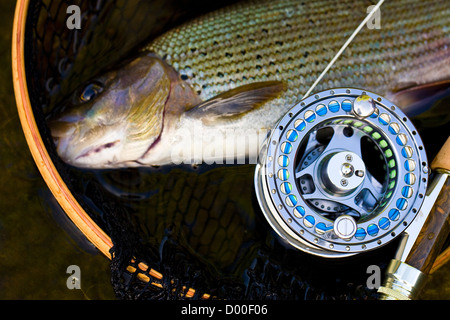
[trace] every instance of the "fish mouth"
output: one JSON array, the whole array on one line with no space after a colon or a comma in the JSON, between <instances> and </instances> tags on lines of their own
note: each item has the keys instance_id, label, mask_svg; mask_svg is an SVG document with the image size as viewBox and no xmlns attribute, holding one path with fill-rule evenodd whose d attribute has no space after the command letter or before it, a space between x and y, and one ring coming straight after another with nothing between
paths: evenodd
<instances>
[{"instance_id":1,"label":"fish mouth","mask_svg":"<svg viewBox=\"0 0 450 320\"><path fill-rule=\"evenodd\" d=\"M48 127L50 130L50 134L57 152L60 157L64 158L67 153L69 149L70 143L73 139L76 132L76 127L70 122L50 119L47 123Z\"/></svg>"},{"instance_id":2,"label":"fish mouth","mask_svg":"<svg viewBox=\"0 0 450 320\"><path fill-rule=\"evenodd\" d=\"M96 153L100 153L102 151L113 147L119 143L120 143L121 140L120 139L115 141L106 143L99 146L89 148L74 159L76 161L77 161L84 158Z\"/></svg>"}]
</instances>

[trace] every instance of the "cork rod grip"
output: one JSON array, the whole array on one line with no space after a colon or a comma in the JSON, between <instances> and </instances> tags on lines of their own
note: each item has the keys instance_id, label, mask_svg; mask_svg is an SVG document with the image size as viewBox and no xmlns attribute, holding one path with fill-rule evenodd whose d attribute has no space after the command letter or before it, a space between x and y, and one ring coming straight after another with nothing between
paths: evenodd
<instances>
[{"instance_id":1,"label":"cork rod grip","mask_svg":"<svg viewBox=\"0 0 450 320\"><path fill-rule=\"evenodd\" d=\"M449 217L450 207L450 178L447 179L422 229L405 262L426 274L429 274L434 262L440 253L450 231L450 221Z\"/></svg>"},{"instance_id":2,"label":"cork rod grip","mask_svg":"<svg viewBox=\"0 0 450 320\"><path fill-rule=\"evenodd\" d=\"M442 170L448 172L446 173L450 173L450 137L449 137L432 162L431 165L432 170Z\"/></svg>"}]
</instances>

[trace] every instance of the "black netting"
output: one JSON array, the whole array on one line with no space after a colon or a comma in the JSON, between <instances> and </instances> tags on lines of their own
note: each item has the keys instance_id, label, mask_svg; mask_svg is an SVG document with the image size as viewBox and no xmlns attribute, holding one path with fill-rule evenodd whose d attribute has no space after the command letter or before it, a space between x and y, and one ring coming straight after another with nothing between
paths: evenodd
<instances>
[{"instance_id":1,"label":"black netting","mask_svg":"<svg viewBox=\"0 0 450 320\"><path fill-rule=\"evenodd\" d=\"M191 17L224 5L231 1L153 1L31 0L29 9L26 33L26 68L31 102L45 145L62 177L85 210L113 241L111 268L112 285L118 297L124 299L171 299L212 297L222 299L374 299L375 292L366 288L366 267L372 263L384 267L393 254L394 243L374 254L351 258L339 262L320 259L285 247L273 233L259 210L253 189L254 166L178 167L92 171L75 169L64 164L58 158L45 123L46 115L70 92L91 77L120 61L145 41ZM79 4L82 14L82 29L70 30L65 27L67 5Z\"/></svg>"}]
</instances>

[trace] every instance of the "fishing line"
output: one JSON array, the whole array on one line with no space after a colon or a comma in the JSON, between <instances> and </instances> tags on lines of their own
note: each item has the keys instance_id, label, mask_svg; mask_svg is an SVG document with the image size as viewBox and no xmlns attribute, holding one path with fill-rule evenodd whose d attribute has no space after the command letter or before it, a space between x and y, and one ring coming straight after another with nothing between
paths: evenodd
<instances>
[{"instance_id":1,"label":"fishing line","mask_svg":"<svg viewBox=\"0 0 450 320\"><path fill-rule=\"evenodd\" d=\"M380 0L378 3L360 24L355 30L349 38L344 44L327 66L314 83L302 98L303 99L307 97L311 94L312 90L314 89L324 76L333 65L343 52L353 40L365 24L369 21L377 10L379 10L380 6L383 4L384 0Z\"/></svg>"}]
</instances>

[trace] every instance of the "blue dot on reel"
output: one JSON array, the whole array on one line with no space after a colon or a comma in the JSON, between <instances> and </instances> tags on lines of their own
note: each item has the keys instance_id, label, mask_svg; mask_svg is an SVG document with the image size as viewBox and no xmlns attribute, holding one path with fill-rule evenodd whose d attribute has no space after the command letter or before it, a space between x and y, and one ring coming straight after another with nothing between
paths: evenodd
<instances>
[{"instance_id":1,"label":"blue dot on reel","mask_svg":"<svg viewBox=\"0 0 450 320\"><path fill-rule=\"evenodd\" d=\"M388 220L386 217L382 217L379 221L378 225L379 225L380 228L385 230L389 228L390 224L389 218Z\"/></svg>"},{"instance_id":2,"label":"blue dot on reel","mask_svg":"<svg viewBox=\"0 0 450 320\"><path fill-rule=\"evenodd\" d=\"M331 101L328 105L329 110L334 113L339 111L340 107L340 106L338 102L333 100L334 101Z\"/></svg>"}]
</instances>

